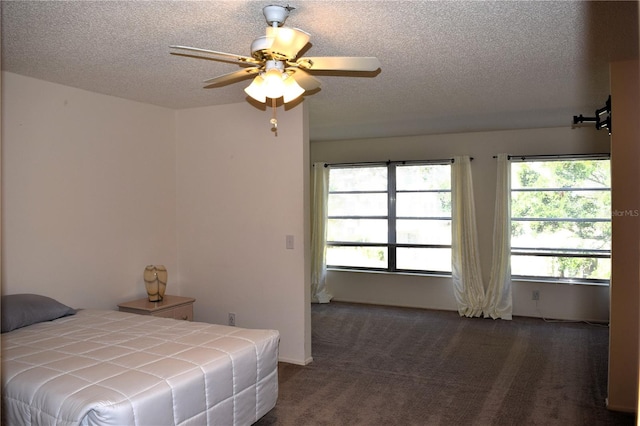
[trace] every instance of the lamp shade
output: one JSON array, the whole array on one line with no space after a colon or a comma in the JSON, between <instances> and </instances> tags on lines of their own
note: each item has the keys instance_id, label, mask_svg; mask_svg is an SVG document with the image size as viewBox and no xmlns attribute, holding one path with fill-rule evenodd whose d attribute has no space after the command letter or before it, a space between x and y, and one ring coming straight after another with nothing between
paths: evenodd
<instances>
[{"instance_id":1,"label":"lamp shade","mask_svg":"<svg viewBox=\"0 0 640 426\"><path fill-rule=\"evenodd\" d=\"M149 301L155 302L159 302L163 300L167 283L167 269L162 265L149 265L146 266L143 274L145 285L148 295Z\"/></svg>"},{"instance_id":2,"label":"lamp shade","mask_svg":"<svg viewBox=\"0 0 640 426\"><path fill-rule=\"evenodd\" d=\"M259 102L264 103L266 102L266 97L264 89L264 79L259 75L254 78L254 79L250 85L244 89L245 93L246 93L252 98Z\"/></svg>"},{"instance_id":3,"label":"lamp shade","mask_svg":"<svg viewBox=\"0 0 640 426\"><path fill-rule=\"evenodd\" d=\"M264 75L264 83L263 87L265 96L273 99L277 99L283 95L285 87L283 80L283 74L281 70L275 69L269 69Z\"/></svg>"},{"instance_id":4,"label":"lamp shade","mask_svg":"<svg viewBox=\"0 0 640 426\"><path fill-rule=\"evenodd\" d=\"M304 93L305 91L296 81L292 76L288 76L284 81L284 88L283 99L284 103L290 102L290 101L294 100Z\"/></svg>"}]
</instances>

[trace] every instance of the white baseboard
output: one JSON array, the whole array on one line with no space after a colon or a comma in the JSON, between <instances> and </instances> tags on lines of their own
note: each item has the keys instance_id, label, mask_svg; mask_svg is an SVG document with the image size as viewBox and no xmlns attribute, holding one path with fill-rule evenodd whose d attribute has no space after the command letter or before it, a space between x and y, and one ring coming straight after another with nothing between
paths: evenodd
<instances>
[{"instance_id":1,"label":"white baseboard","mask_svg":"<svg viewBox=\"0 0 640 426\"><path fill-rule=\"evenodd\" d=\"M280 362L287 363L304 366L309 364L314 361L312 357L307 358L303 361L295 359L291 359L279 357L278 361Z\"/></svg>"}]
</instances>

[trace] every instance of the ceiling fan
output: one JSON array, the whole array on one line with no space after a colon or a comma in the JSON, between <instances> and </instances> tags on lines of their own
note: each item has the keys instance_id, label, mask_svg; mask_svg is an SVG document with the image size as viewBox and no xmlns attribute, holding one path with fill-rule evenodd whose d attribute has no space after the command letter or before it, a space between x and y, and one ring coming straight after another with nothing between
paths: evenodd
<instances>
[{"instance_id":1,"label":"ceiling fan","mask_svg":"<svg viewBox=\"0 0 640 426\"><path fill-rule=\"evenodd\" d=\"M176 55L238 63L243 69L209 79L204 81L205 88L213 88L253 77L253 82L244 90L249 96L259 102L264 103L270 98L274 109L274 118L270 121L276 128L275 110L276 100L282 98L284 103L295 100L305 92L319 88L322 83L310 73L317 71L373 72L381 68L377 57L298 57L299 51L309 43L310 35L303 30L282 26L293 7L288 6L270 5L263 8L263 13L269 25L266 30L266 35L256 38L251 45L251 56L246 56L186 46L173 45L169 48L193 53L189 54L170 52ZM204 54L213 56L198 56L193 54Z\"/></svg>"}]
</instances>

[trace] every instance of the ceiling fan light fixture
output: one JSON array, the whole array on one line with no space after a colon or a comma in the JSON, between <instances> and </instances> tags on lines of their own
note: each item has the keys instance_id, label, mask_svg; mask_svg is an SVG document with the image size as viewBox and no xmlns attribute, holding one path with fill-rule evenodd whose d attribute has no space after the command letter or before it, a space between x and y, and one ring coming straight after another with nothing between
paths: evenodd
<instances>
[{"instance_id":1,"label":"ceiling fan light fixture","mask_svg":"<svg viewBox=\"0 0 640 426\"><path fill-rule=\"evenodd\" d=\"M290 102L296 99L304 93L305 89L300 86L292 76L282 73L277 69L271 69L265 74L256 76L250 85L244 89L245 93L255 100L262 103L266 103L266 97L274 99L283 97L284 103Z\"/></svg>"}]
</instances>

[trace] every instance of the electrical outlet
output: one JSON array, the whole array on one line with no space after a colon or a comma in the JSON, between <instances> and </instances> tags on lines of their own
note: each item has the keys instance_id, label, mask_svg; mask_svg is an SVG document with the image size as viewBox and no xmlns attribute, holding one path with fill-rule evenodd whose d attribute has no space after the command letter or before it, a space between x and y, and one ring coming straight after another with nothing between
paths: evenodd
<instances>
[{"instance_id":1,"label":"electrical outlet","mask_svg":"<svg viewBox=\"0 0 640 426\"><path fill-rule=\"evenodd\" d=\"M228 316L228 325L232 326L236 326L235 313L229 313Z\"/></svg>"},{"instance_id":2,"label":"electrical outlet","mask_svg":"<svg viewBox=\"0 0 640 426\"><path fill-rule=\"evenodd\" d=\"M537 301L540 299L540 294L539 290L533 290L532 295L532 300Z\"/></svg>"}]
</instances>

